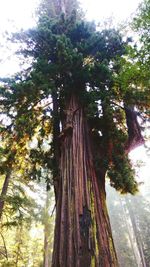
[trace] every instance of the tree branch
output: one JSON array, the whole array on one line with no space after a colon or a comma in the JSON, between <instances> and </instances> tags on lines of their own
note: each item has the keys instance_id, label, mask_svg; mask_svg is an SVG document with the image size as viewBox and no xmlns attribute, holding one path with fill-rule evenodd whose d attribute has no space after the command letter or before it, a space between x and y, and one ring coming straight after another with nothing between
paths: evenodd
<instances>
[{"instance_id":1,"label":"tree branch","mask_svg":"<svg viewBox=\"0 0 150 267\"><path fill-rule=\"evenodd\" d=\"M3 252L3 254L7 259L8 261L8 256L7 249L4 237L2 233L0 231L0 234L2 238L4 246L5 251L5 255Z\"/></svg>"},{"instance_id":2,"label":"tree branch","mask_svg":"<svg viewBox=\"0 0 150 267\"><path fill-rule=\"evenodd\" d=\"M130 107L125 107L126 121L128 129L128 138L127 142L125 146L125 151L128 153L135 148L143 144L144 144L144 139L141 133L141 131L139 123L137 117L138 117L138 113L134 111L134 107L128 108Z\"/></svg>"}]
</instances>

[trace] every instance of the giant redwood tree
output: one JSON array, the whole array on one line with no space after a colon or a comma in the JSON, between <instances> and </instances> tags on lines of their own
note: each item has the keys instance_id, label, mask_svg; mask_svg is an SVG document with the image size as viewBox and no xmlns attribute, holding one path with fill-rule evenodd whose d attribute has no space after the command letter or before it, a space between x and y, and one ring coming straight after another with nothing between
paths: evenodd
<instances>
[{"instance_id":1,"label":"giant redwood tree","mask_svg":"<svg viewBox=\"0 0 150 267\"><path fill-rule=\"evenodd\" d=\"M110 179L110 184L122 193L128 192L134 194L137 190L137 185L128 155L129 151L144 142L138 120L138 116L145 113L145 106L148 105L145 88L135 85L136 65L133 60L135 75L128 72L124 64L131 69L132 62L128 60L127 52L129 48L128 42L123 40L121 34L114 29L97 30L95 24L85 21L78 7L76 0L61 1L57 0L50 1L44 0L41 5L39 11L39 19L36 28L15 35L16 40L24 43L19 53L32 61L31 67L11 80L4 80L5 84L1 91L4 95L1 102L5 104L7 116L13 115L11 131L17 131L19 138L26 135L29 140L35 135L38 142L37 148L30 151L30 157L34 164L34 174L39 173L40 168L50 170L52 174L56 201L56 219L52 267L100 267L118 266L106 204L105 180L107 175ZM52 138L50 150L40 154L43 140L49 134Z\"/></svg>"}]
</instances>

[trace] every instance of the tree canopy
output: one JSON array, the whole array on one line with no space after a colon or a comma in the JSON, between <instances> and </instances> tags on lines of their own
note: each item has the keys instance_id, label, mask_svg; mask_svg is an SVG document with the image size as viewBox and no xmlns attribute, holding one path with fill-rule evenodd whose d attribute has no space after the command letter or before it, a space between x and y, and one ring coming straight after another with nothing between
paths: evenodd
<instances>
[{"instance_id":1,"label":"tree canopy","mask_svg":"<svg viewBox=\"0 0 150 267\"><path fill-rule=\"evenodd\" d=\"M13 78L4 80L4 86L0 86L2 95L1 104L2 109L10 119L10 124L7 128L12 135L12 139L19 145L19 142L26 142L35 136L38 140L38 149L33 149L29 152L31 160L40 153L43 142L52 132L53 124L56 118L63 124L64 110L64 99L74 91L78 94L85 108L92 132L98 143L107 152L103 157L103 166L109 166L109 174L112 185L122 192L130 192L132 193L136 191L136 183L133 178L134 176L126 151L127 145L128 127L126 119L127 115L127 108L135 107L141 112L145 112L145 108L148 104L148 88L143 87L139 75L140 69L138 68L139 62L135 62L129 58L128 51L131 48L127 41L123 41L121 34L115 29L97 31L94 23L78 20L74 12L69 17L65 18L62 14L59 18L48 16L44 13L40 17L36 28L16 34L14 38L23 43L23 46L18 53L20 53L32 61L32 65L28 69L17 75ZM56 94L59 99L59 109L56 115L50 99ZM51 154L48 161L42 164L50 164L50 161L53 157L52 147L48 153ZM42 152L44 158L48 158L46 154ZM44 161L40 155L40 161ZM111 147L113 142L113 150Z\"/></svg>"}]
</instances>

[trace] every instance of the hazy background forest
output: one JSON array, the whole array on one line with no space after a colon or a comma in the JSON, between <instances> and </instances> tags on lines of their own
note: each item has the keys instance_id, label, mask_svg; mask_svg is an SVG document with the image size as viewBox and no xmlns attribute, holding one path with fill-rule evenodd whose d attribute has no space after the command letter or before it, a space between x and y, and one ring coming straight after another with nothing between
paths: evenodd
<instances>
[{"instance_id":1,"label":"hazy background forest","mask_svg":"<svg viewBox=\"0 0 150 267\"><path fill-rule=\"evenodd\" d=\"M12 172L8 190L5 200L4 212L0 222L0 267L34 267L51 266L51 258L53 246L53 234L55 218L55 204L53 187L49 186L48 191L45 181L46 173L42 172L39 180L34 179L30 182L28 178L24 179L27 161L23 159L25 147L23 147L18 156L18 160L20 168L15 167ZM150 221L150 175L149 168L150 164L149 151L149 144L147 141L146 147L139 148L131 153L131 159L135 168L136 179L139 184L139 192L135 196L118 194L109 184L109 178L107 182L107 200L113 235L119 261L121 267L150 267L150 229L149 225ZM26 28L30 27L36 23L35 16L31 16L39 1L34 1L31 7L29 1L23 1L27 4L22 8L18 1L14 10L20 10L20 16L12 15L11 7L12 2L7 0L6 5L10 6L6 17L1 13L7 13L6 7L0 2L0 23L1 21L0 29L1 35L0 58L1 62L0 71L0 76L3 77L10 75L22 68L22 64L20 65L18 58L14 53L17 49L17 46L6 42L7 37L11 31L15 31L19 28ZM135 1L128 15L126 14L122 21L114 12L113 17L104 22L104 17L109 17L113 11L103 16L103 27L108 27L112 22L117 27L121 28L125 35L130 33L136 42L138 39L138 34L132 31L130 23L136 12L138 5L141 1ZM99 13L91 13L87 10L88 19L94 19L99 20ZM31 150L37 147L36 138L26 144ZM49 135L43 145L43 150L48 151L51 137ZM2 143L0 146L1 162L5 161L5 157L2 152L6 144ZM5 175L0 175L0 189L2 189L5 178ZM10 124L3 115L1 110L1 123ZM86 10L89 4L92 6L91 2L82 4ZM125 13L128 13L128 6L130 1L126 1L126 9ZM21 17L25 11L24 17L24 21ZM43 262L47 262L47 265L43 265Z\"/></svg>"}]
</instances>

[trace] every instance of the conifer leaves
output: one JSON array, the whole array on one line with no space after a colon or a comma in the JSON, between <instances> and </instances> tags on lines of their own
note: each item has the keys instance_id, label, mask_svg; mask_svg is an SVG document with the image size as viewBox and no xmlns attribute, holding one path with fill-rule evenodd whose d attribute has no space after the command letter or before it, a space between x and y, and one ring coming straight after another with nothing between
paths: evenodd
<instances>
[{"instance_id":1,"label":"conifer leaves","mask_svg":"<svg viewBox=\"0 0 150 267\"><path fill-rule=\"evenodd\" d=\"M73 93L77 94L91 124L95 119L99 120L99 125L94 125L94 131L101 134L99 139L100 145L105 150L110 150L109 144L113 143L113 147L112 151L105 151L106 158L103 160L106 162L111 162L118 141L124 149L127 138L127 126L125 120L125 114L124 105L128 106L132 104L141 109L145 109L145 98L148 106L148 95L144 86L140 87L140 66L138 62L128 60L129 49L134 58L136 53L124 42L120 33L114 29L104 30L97 32L94 23L78 20L74 12L69 16L60 15L56 17L56 1L53 6L55 9L53 15L49 16L43 12L40 17L36 28L15 36L25 44L20 52L26 57L32 57L32 62L30 70L25 72L13 81L7 81L7 88L1 90L3 98L0 102L6 106L6 115L10 114L10 109L13 110L12 129L17 135L17 140L22 140L26 143L36 135L38 142L38 147L29 156L32 163L32 158L38 162L40 156L43 157L43 162L39 160L39 165L44 163L44 154L41 148L43 140L53 131L53 109L50 105L45 108L41 105L42 101L46 102L53 100L53 93L57 94L57 102L58 128L64 123L63 118L64 109L67 99ZM122 158L122 166L127 171L123 172L117 163L113 158L113 168L121 175L126 172L132 174L131 166L127 158L117 150L118 158ZM45 1L43 3L48 13L48 8L49 2ZM48 156L53 159L53 152L51 149ZM49 120L49 131L45 126ZM34 169L37 169L33 162ZM25 142L24 137L28 137ZM114 178L112 183L115 185ZM140 89L136 90L138 86Z\"/></svg>"}]
</instances>

